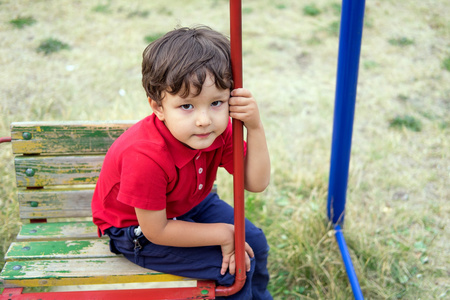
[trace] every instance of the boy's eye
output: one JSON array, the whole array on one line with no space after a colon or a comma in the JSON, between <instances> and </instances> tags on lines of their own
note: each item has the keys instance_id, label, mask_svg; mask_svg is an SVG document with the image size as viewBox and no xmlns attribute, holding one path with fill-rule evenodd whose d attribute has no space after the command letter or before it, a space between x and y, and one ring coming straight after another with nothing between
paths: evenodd
<instances>
[{"instance_id":1,"label":"boy's eye","mask_svg":"<svg viewBox=\"0 0 450 300\"><path fill-rule=\"evenodd\" d=\"M191 104L186 104L179 106L184 110L189 110L193 108L193 105Z\"/></svg>"},{"instance_id":2,"label":"boy's eye","mask_svg":"<svg viewBox=\"0 0 450 300\"><path fill-rule=\"evenodd\" d=\"M211 106L216 107L220 106L223 102L221 101L215 101L211 103Z\"/></svg>"}]
</instances>

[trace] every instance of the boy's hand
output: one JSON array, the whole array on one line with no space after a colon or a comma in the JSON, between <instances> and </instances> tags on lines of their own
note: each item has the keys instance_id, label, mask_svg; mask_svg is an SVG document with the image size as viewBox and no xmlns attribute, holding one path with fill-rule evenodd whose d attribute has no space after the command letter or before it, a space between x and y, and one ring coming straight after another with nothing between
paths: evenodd
<instances>
[{"instance_id":1,"label":"boy's hand","mask_svg":"<svg viewBox=\"0 0 450 300\"><path fill-rule=\"evenodd\" d=\"M230 116L238 120L242 121L247 129L253 129L260 128L261 124L259 112L257 104L249 90L242 88L232 90L231 97L229 101L229 106Z\"/></svg>"},{"instance_id":2,"label":"boy's hand","mask_svg":"<svg viewBox=\"0 0 450 300\"><path fill-rule=\"evenodd\" d=\"M230 274L234 276L236 269L236 262L235 257L234 242L233 244L227 245L222 245L222 251L223 259L222 263L221 274L224 276L228 268ZM250 261L250 257L254 257L254 253L252 249L248 244L249 243L245 243L245 262L246 272L250 271L251 264Z\"/></svg>"},{"instance_id":3,"label":"boy's hand","mask_svg":"<svg viewBox=\"0 0 450 300\"><path fill-rule=\"evenodd\" d=\"M243 88L232 90L229 102L229 111L232 118L242 121L247 129L247 152L244 163L245 170L244 175L244 185L245 189L251 192L262 192L268 186L270 179L270 159L264 129L260 117L259 111L256 102L252 96L251 92Z\"/></svg>"}]
</instances>

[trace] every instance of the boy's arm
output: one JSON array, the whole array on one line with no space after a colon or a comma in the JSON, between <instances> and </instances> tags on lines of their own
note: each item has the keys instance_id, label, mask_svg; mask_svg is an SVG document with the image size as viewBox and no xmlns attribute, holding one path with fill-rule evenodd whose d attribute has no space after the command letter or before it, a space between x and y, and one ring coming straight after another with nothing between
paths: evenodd
<instances>
[{"instance_id":1,"label":"boy's arm","mask_svg":"<svg viewBox=\"0 0 450 300\"><path fill-rule=\"evenodd\" d=\"M168 220L166 216L166 210L152 211L135 208L139 224L143 233L148 240L155 244L178 247L189 247L212 246L216 245L221 246L223 258L221 273L224 274L228 268L233 275L235 271L234 252L234 226L230 224L220 223L202 223L188 222L180 220ZM246 251L249 256L253 258L253 250L246 244ZM246 255L246 266L248 271L250 268L250 259Z\"/></svg>"},{"instance_id":2,"label":"boy's arm","mask_svg":"<svg viewBox=\"0 0 450 300\"><path fill-rule=\"evenodd\" d=\"M260 117L258 108L255 100L254 100L250 91L241 88L232 91L229 103L230 105L230 116L243 122L247 130L247 152L244 164L245 164L245 189L252 192L261 192L268 186L270 179L270 159L264 129Z\"/></svg>"}]
</instances>

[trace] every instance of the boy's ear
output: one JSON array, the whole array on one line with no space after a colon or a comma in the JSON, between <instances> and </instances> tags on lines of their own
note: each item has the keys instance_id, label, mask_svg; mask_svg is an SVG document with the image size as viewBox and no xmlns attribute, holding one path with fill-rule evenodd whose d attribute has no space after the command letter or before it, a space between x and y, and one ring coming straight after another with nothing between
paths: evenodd
<instances>
[{"instance_id":1,"label":"boy's ear","mask_svg":"<svg viewBox=\"0 0 450 300\"><path fill-rule=\"evenodd\" d=\"M149 104L153 111L160 121L164 121L164 116L163 109L162 105L160 105L155 101L148 97Z\"/></svg>"}]
</instances>

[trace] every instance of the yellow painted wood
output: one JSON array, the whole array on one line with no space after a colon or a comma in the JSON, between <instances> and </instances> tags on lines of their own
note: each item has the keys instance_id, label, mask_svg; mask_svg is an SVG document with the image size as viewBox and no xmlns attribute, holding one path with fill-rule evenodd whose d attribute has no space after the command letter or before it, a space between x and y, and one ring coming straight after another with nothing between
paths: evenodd
<instances>
[{"instance_id":1,"label":"yellow painted wood","mask_svg":"<svg viewBox=\"0 0 450 300\"><path fill-rule=\"evenodd\" d=\"M94 189L93 186L88 189L82 188L78 188L70 189L67 187L63 189L34 189L30 190L22 189L18 189L18 198L20 209L20 217L23 219L50 218L83 217L89 217L92 215L91 206L91 202Z\"/></svg>"},{"instance_id":2,"label":"yellow painted wood","mask_svg":"<svg viewBox=\"0 0 450 300\"><path fill-rule=\"evenodd\" d=\"M2 275L2 281L5 286L23 286L27 287L48 286L81 285L147 282L182 281L192 280L194 279L161 273L140 267L130 262L123 257L116 257L110 258L88 259L58 260L49 260L27 261L18 262L14 261L6 263Z\"/></svg>"},{"instance_id":3,"label":"yellow painted wood","mask_svg":"<svg viewBox=\"0 0 450 300\"><path fill-rule=\"evenodd\" d=\"M109 121L87 122L59 122L16 122L11 124L12 148L14 154L44 154L73 153L77 154L90 153L105 153L115 139L123 133L127 129L135 123L135 121Z\"/></svg>"},{"instance_id":4,"label":"yellow painted wood","mask_svg":"<svg viewBox=\"0 0 450 300\"><path fill-rule=\"evenodd\" d=\"M41 156L19 157L15 158L16 177L17 187L31 187L44 186L67 185L96 184L104 157L103 155L94 155L92 156Z\"/></svg>"},{"instance_id":5,"label":"yellow painted wood","mask_svg":"<svg viewBox=\"0 0 450 300\"><path fill-rule=\"evenodd\" d=\"M31 241L54 240L86 239L98 239L97 228L91 221L81 221L79 222L65 222L43 223L35 223L23 224L17 237L17 241ZM107 236L103 236L105 239Z\"/></svg>"}]
</instances>

